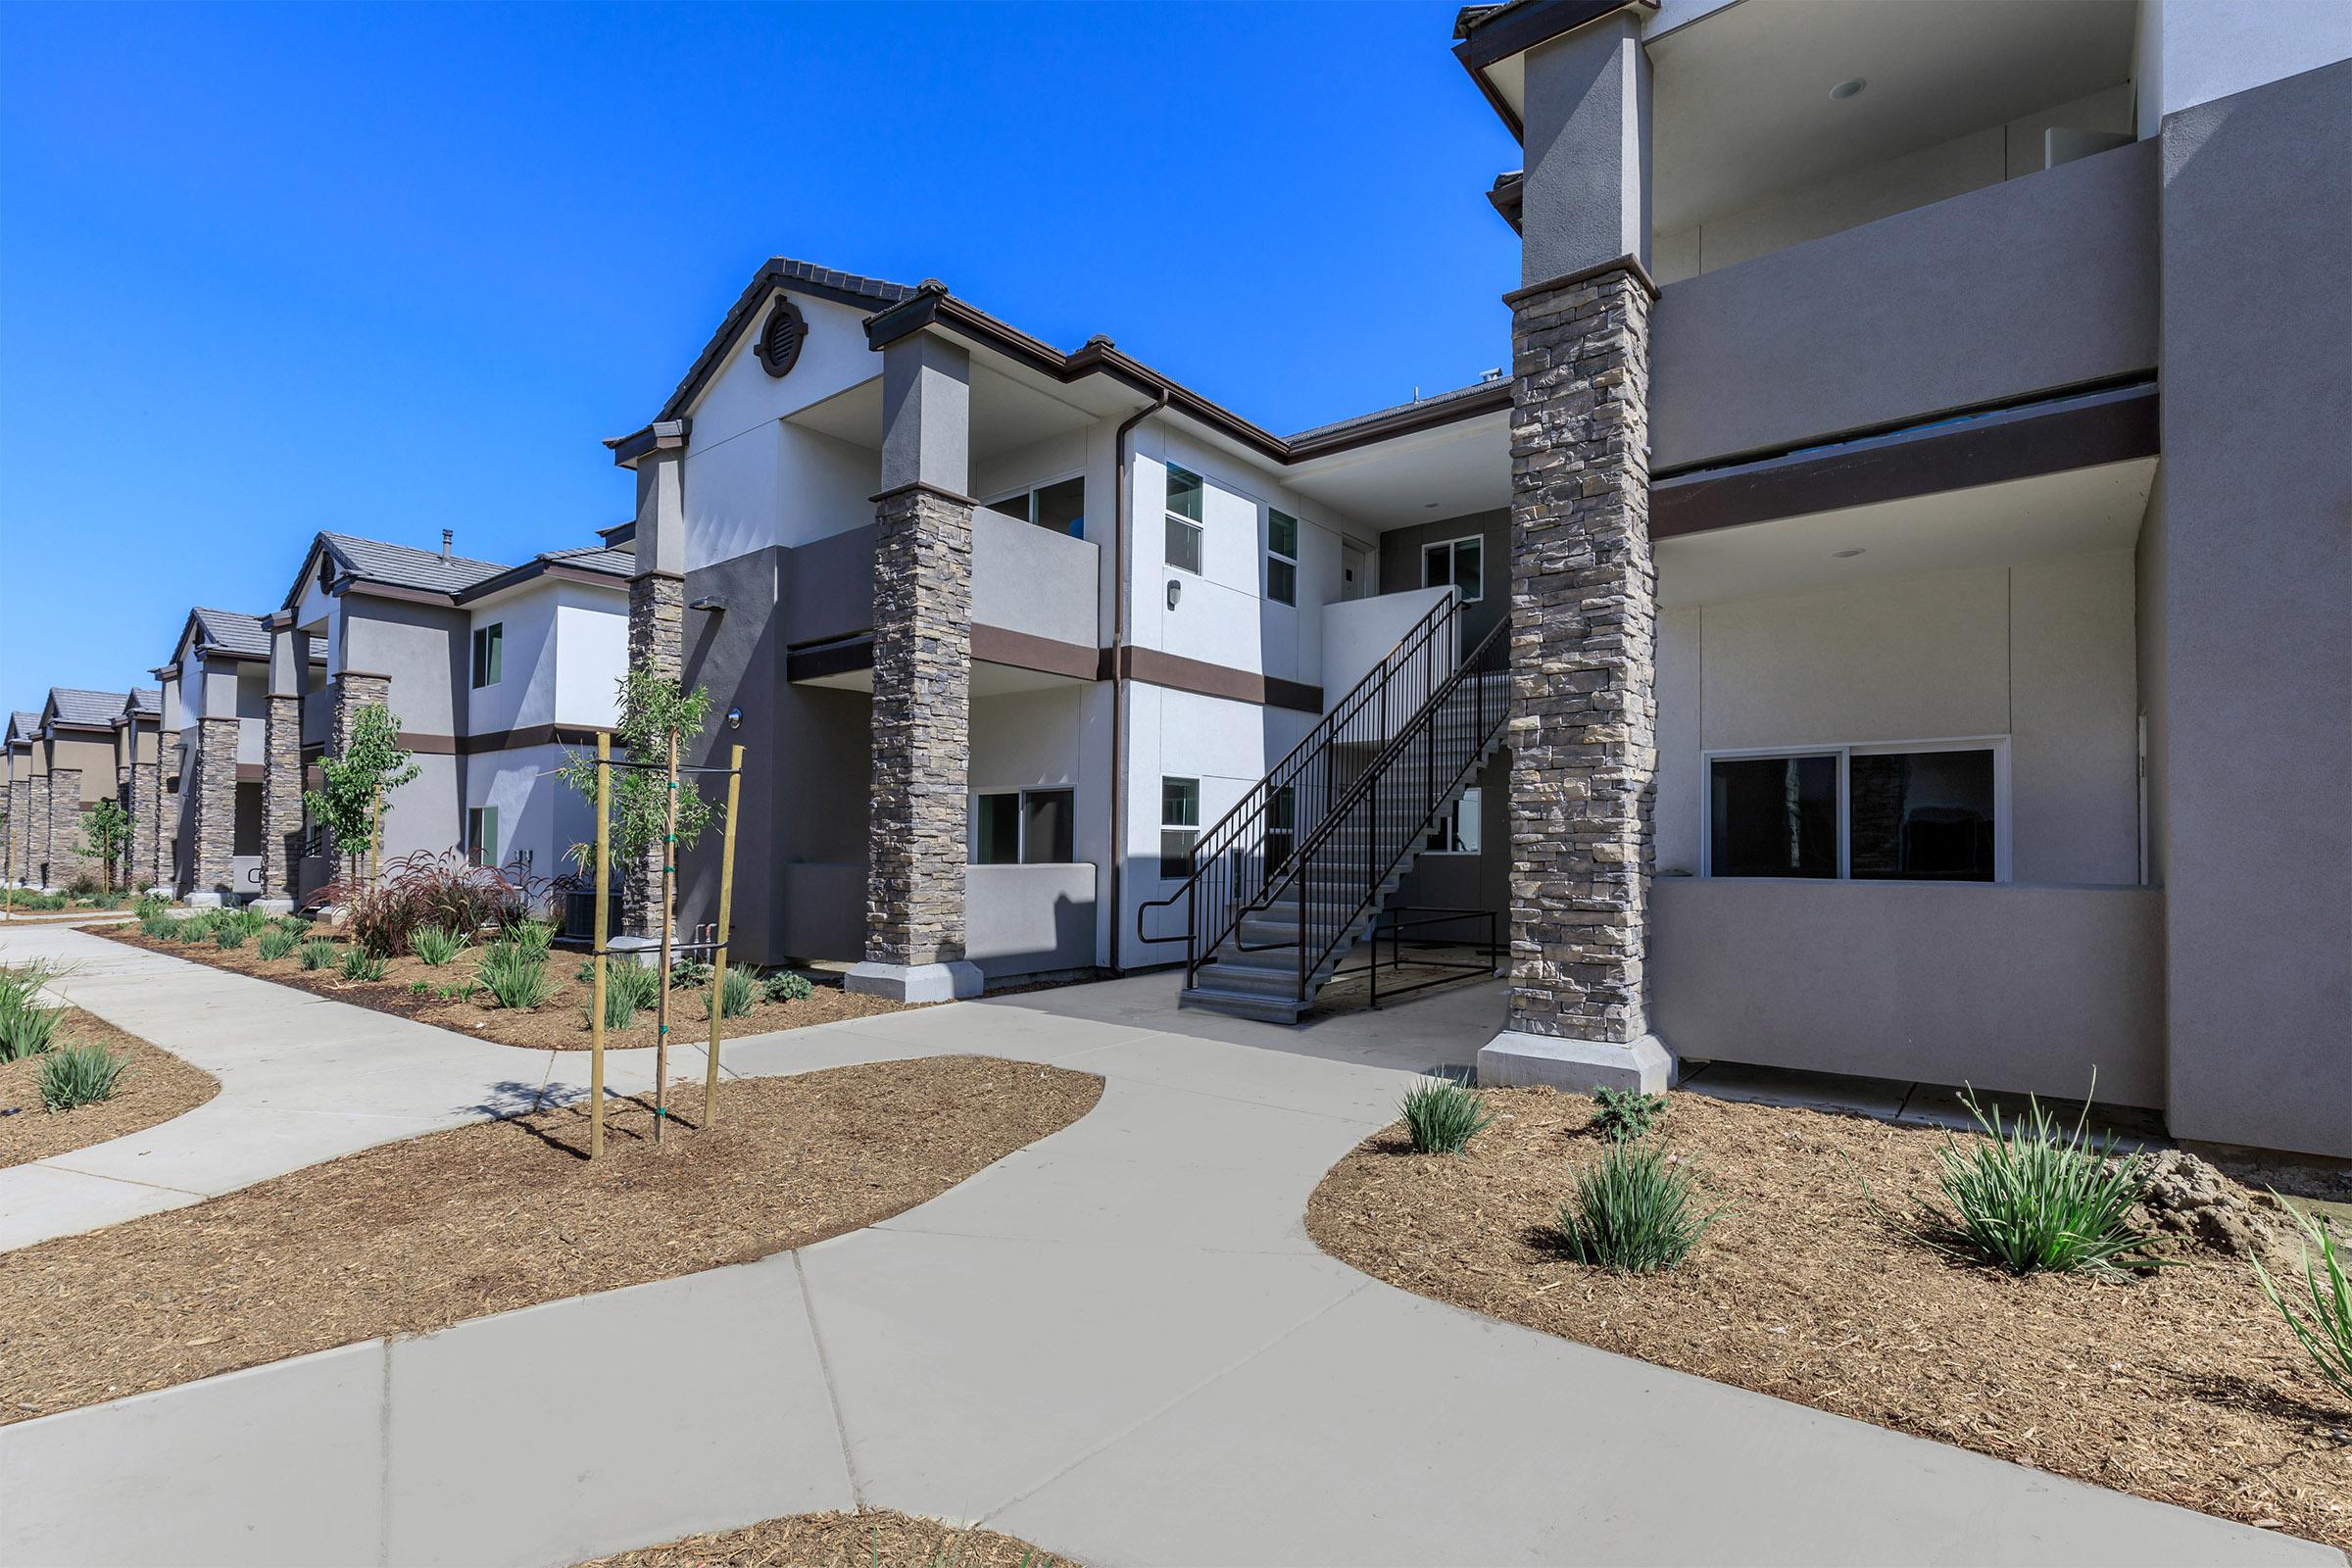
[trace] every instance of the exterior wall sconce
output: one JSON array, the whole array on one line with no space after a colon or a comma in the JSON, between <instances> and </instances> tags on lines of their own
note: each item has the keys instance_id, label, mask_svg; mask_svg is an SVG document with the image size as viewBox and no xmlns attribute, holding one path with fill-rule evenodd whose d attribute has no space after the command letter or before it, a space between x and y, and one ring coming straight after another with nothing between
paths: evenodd
<instances>
[{"instance_id":1,"label":"exterior wall sconce","mask_svg":"<svg viewBox=\"0 0 2352 1568\"><path fill-rule=\"evenodd\" d=\"M740 729L742 718L742 711L740 707L731 707L724 715L727 727L731 730Z\"/></svg>"},{"instance_id":2,"label":"exterior wall sconce","mask_svg":"<svg viewBox=\"0 0 2352 1568\"><path fill-rule=\"evenodd\" d=\"M1181 580L1171 578L1166 585L1166 607L1171 612L1176 609L1180 600L1182 588Z\"/></svg>"},{"instance_id":3,"label":"exterior wall sconce","mask_svg":"<svg viewBox=\"0 0 2352 1568\"><path fill-rule=\"evenodd\" d=\"M726 608L723 602L713 597L706 596L692 602L688 608L700 612L715 614L724 614Z\"/></svg>"}]
</instances>

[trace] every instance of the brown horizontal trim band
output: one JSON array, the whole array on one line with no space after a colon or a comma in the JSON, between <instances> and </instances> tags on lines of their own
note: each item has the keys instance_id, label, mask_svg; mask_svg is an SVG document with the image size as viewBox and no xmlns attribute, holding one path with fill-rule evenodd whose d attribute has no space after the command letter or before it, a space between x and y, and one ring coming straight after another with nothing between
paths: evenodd
<instances>
[{"instance_id":1,"label":"brown horizontal trim band","mask_svg":"<svg viewBox=\"0 0 2352 1568\"><path fill-rule=\"evenodd\" d=\"M411 753L429 756L455 756L460 754L461 744L458 736L413 733L403 729L398 736L398 744Z\"/></svg>"},{"instance_id":2,"label":"brown horizontal trim band","mask_svg":"<svg viewBox=\"0 0 2352 1568\"><path fill-rule=\"evenodd\" d=\"M2155 386L2147 385L2043 406L2034 406L1789 458L1690 474L1652 484L1649 531L1657 539L1968 488L2153 456L2160 451L2159 397Z\"/></svg>"},{"instance_id":3,"label":"brown horizontal trim band","mask_svg":"<svg viewBox=\"0 0 2352 1568\"><path fill-rule=\"evenodd\" d=\"M260 763L237 762L234 769L235 781L241 783L264 782L266 774L265 764Z\"/></svg>"},{"instance_id":4,"label":"brown horizontal trim band","mask_svg":"<svg viewBox=\"0 0 2352 1568\"><path fill-rule=\"evenodd\" d=\"M1098 679L1101 649L1092 645L1078 645L1004 628L975 623L970 628L970 656L972 660L1091 681Z\"/></svg>"},{"instance_id":5,"label":"brown horizontal trim band","mask_svg":"<svg viewBox=\"0 0 2352 1568\"><path fill-rule=\"evenodd\" d=\"M1130 645L1119 650L1123 678L1209 697L1318 713L1323 710L1322 688L1173 655L1157 650Z\"/></svg>"},{"instance_id":6,"label":"brown horizontal trim band","mask_svg":"<svg viewBox=\"0 0 2352 1568\"><path fill-rule=\"evenodd\" d=\"M958 505L975 510L981 505L972 497L926 481L914 480L884 490L868 497L869 503L879 504L909 492L922 492L953 505Z\"/></svg>"},{"instance_id":7,"label":"brown horizontal trim band","mask_svg":"<svg viewBox=\"0 0 2352 1568\"><path fill-rule=\"evenodd\" d=\"M1642 288L1653 303L1659 296L1659 289L1637 255L1628 254L1542 281L1524 285L1502 296L1502 302L1512 308L1544 294L1570 288L1620 270L1628 272Z\"/></svg>"},{"instance_id":8,"label":"brown horizontal trim band","mask_svg":"<svg viewBox=\"0 0 2352 1568\"><path fill-rule=\"evenodd\" d=\"M600 733L611 734L615 731L595 726L578 726L545 724L464 736L458 740L462 755L471 756L551 745L592 746Z\"/></svg>"}]
</instances>

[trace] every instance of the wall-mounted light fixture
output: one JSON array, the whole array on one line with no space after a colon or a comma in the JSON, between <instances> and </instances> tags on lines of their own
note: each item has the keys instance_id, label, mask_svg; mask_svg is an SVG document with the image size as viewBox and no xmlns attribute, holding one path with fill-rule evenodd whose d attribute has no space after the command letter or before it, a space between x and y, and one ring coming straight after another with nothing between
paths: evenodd
<instances>
[{"instance_id":1,"label":"wall-mounted light fixture","mask_svg":"<svg viewBox=\"0 0 2352 1568\"><path fill-rule=\"evenodd\" d=\"M1854 547L1832 552L1833 559L1842 560L1853 559L1865 553L1864 549L1860 547Z\"/></svg>"},{"instance_id":2,"label":"wall-mounted light fixture","mask_svg":"<svg viewBox=\"0 0 2352 1568\"><path fill-rule=\"evenodd\" d=\"M1867 79L1858 77L1842 80L1830 89L1830 95L1834 100L1844 101L1858 95L1868 86Z\"/></svg>"},{"instance_id":3,"label":"wall-mounted light fixture","mask_svg":"<svg viewBox=\"0 0 2352 1568\"><path fill-rule=\"evenodd\" d=\"M690 603L689 609L713 614L724 614L726 608L723 602L713 597L706 596Z\"/></svg>"},{"instance_id":4,"label":"wall-mounted light fixture","mask_svg":"<svg viewBox=\"0 0 2352 1568\"><path fill-rule=\"evenodd\" d=\"M742 720L742 711L740 707L732 707L725 712L725 722L730 730L740 729Z\"/></svg>"},{"instance_id":5,"label":"wall-mounted light fixture","mask_svg":"<svg viewBox=\"0 0 2352 1568\"><path fill-rule=\"evenodd\" d=\"M1181 580L1171 578L1166 584L1166 607L1171 612L1176 609L1180 600L1182 587Z\"/></svg>"}]
</instances>

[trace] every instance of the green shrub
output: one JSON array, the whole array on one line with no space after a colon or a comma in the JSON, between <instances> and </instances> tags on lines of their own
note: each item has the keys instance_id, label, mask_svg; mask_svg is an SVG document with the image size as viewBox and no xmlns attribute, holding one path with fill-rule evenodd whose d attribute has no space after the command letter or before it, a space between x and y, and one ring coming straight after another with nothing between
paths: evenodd
<instances>
[{"instance_id":1,"label":"green shrub","mask_svg":"<svg viewBox=\"0 0 2352 1568\"><path fill-rule=\"evenodd\" d=\"M301 968L307 971L322 970L335 962L336 946L332 941L321 938L312 938L301 942L298 953Z\"/></svg>"},{"instance_id":2,"label":"green shrub","mask_svg":"<svg viewBox=\"0 0 2352 1568\"><path fill-rule=\"evenodd\" d=\"M455 984L439 987L436 994L439 998L446 1001L469 1001L480 989L480 983L477 979L469 977Z\"/></svg>"},{"instance_id":3,"label":"green shrub","mask_svg":"<svg viewBox=\"0 0 2352 1568\"><path fill-rule=\"evenodd\" d=\"M413 996L421 998L430 994L433 988L429 982L421 979L411 980L408 986L409 993Z\"/></svg>"},{"instance_id":4,"label":"green shrub","mask_svg":"<svg viewBox=\"0 0 2352 1568\"><path fill-rule=\"evenodd\" d=\"M1595 1109L1589 1125L1610 1141L1630 1141L1646 1136L1665 1115L1669 1102L1664 1094L1646 1095L1636 1090L1603 1088L1594 1091Z\"/></svg>"},{"instance_id":5,"label":"green shrub","mask_svg":"<svg viewBox=\"0 0 2352 1568\"><path fill-rule=\"evenodd\" d=\"M224 951L238 949L245 944L248 934L242 923L232 921L221 925L214 932L214 943L217 948Z\"/></svg>"},{"instance_id":6,"label":"green shrub","mask_svg":"<svg viewBox=\"0 0 2352 1568\"><path fill-rule=\"evenodd\" d=\"M2261 1287L2326 1380L2348 1399L2352 1399L2352 1281L2348 1281L2345 1261L2331 1233L2321 1220L2296 1210L2295 1216L2306 1243L2304 1253L2305 1283L2311 1302L2308 1322L2285 1298L2258 1257L2255 1266ZM2317 1263L2311 1254L2317 1249Z\"/></svg>"},{"instance_id":7,"label":"green shrub","mask_svg":"<svg viewBox=\"0 0 2352 1568\"><path fill-rule=\"evenodd\" d=\"M814 988L808 978L799 973L784 971L767 976L761 989L769 1002L790 1003L806 1000L811 996Z\"/></svg>"},{"instance_id":8,"label":"green shrub","mask_svg":"<svg viewBox=\"0 0 2352 1568\"><path fill-rule=\"evenodd\" d=\"M636 963L607 961L607 985L608 995L617 991L629 996L633 1009L646 1011L657 1006L661 990L661 976L657 969Z\"/></svg>"},{"instance_id":9,"label":"green shrub","mask_svg":"<svg viewBox=\"0 0 2352 1568\"><path fill-rule=\"evenodd\" d=\"M557 931L552 923L530 918L515 920L504 928L501 934L502 942L546 958Z\"/></svg>"},{"instance_id":10,"label":"green shrub","mask_svg":"<svg viewBox=\"0 0 2352 1568\"><path fill-rule=\"evenodd\" d=\"M205 911L186 916L177 921L173 934L181 943L191 945L210 940L218 927L218 919L214 911Z\"/></svg>"},{"instance_id":11,"label":"green shrub","mask_svg":"<svg viewBox=\"0 0 2352 1568\"><path fill-rule=\"evenodd\" d=\"M111 1099L128 1063L127 1057L115 1055L95 1045L72 1045L50 1054L39 1067L38 1090L45 1109L54 1114Z\"/></svg>"},{"instance_id":12,"label":"green shrub","mask_svg":"<svg viewBox=\"0 0 2352 1568\"><path fill-rule=\"evenodd\" d=\"M82 871L70 880L66 891L74 899L88 902L105 891L97 877L90 872Z\"/></svg>"},{"instance_id":13,"label":"green shrub","mask_svg":"<svg viewBox=\"0 0 2352 1568\"><path fill-rule=\"evenodd\" d=\"M343 949L339 964L340 972L346 979L375 981L383 977L385 961L381 956L370 953L364 947L353 945Z\"/></svg>"},{"instance_id":14,"label":"green shrub","mask_svg":"<svg viewBox=\"0 0 2352 1568\"><path fill-rule=\"evenodd\" d=\"M222 911L217 922L221 929L233 929L249 939L272 924L272 917L249 905L238 908Z\"/></svg>"},{"instance_id":15,"label":"green shrub","mask_svg":"<svg viewBox=\"0 0 2352 1568\"><path fill-rule=\"evenodd\" d=\"M142 921L164 914L170 907L172 902L162 895L152 894L142 894L133 902L133 910Z\"/></svg>"},{"instance_id":16,"label":"green shrub","mask_svg":"<svg viewBox=\"0 0 2352 1568\"><path fill-rule=\"evenodd\" d=\"M12 997L0 1000L0 1062L10 1062L49 1052L61 1015L61 1010L36 1005L29 996Z\"/></svg>"},{"instance_id":17,"label":"green shrub","mask_svg":"<svg viewBox=\"0 0 2352 1568\"><path fill-rule=\"evenodd\" d=\"M257 950L262 958L274 961L283 958L294 950L298 942L296 935L279 927L273 926L260 933L257 943Z\"/></svg>"},{"instance_id":18,"label":"green shrub","mask_svg":"<svg viewBox=\"0 0 2352 1568\"><path fill-rule=\"evenodd\" d=\"M760 992L760 978L749 966L730 964L719 984L704 991L704 1014L707 1019L710 1016L712 995L717 995L723 1017L732 1018L746 1016L751 1012Z\"/></svg>"},{"instance_id":19,"label":"green shrub","mask_svg":"<svg viewBox=\"0 0 2352 1568\"><path fill-rule=\"evenodd\" d=\"M527 1010L550 1000L555 984L547 974L545 960L522 947L502 943L484 954L478 967L479 980L503 1008Z\"/></svg>"},{"instance_id":20,"label":"green shrub","mask_svg":"<svg viewBox=\"0 0 2352 1568\"><path fill-rule=\"evenodd\" d=\"M612 985L609 974L605 997L605 1027L610 1030L622 1030L630 1027L639 1008L635 996L629 989ZM593 1026L594 1010L593 989L589 1001L583 1004L583 1015ZM613 966L616 974L619 966Z\"/></svg>"},{"instance_id":21,"label":"green shrub","mask_svg":"<svg viewBox=\"0 0 2352 1568\"><path fill-rule=\"evenodd\" d=\"M437 925L428 925L416 929L410 937L411 952L429 966L440 967L452 961L466 946L466 937Z\"/></svg>"},{"instance_id":22,"label":"green shrub","mask_svg":"<svg viewBox=\"0 0 2352 1568\"><path fill-rule=\"evenodd\" d=\"M1399 1106L1414 1152L1459 1154L1492 1118L1483 1094L1448 1079L1430 1077L1408 1088Z\"/></svg>"},{"instance_id":23,"label":"green shrub","mask_svg":"<svg viewBox=\"0 0 2352 1568\"><path fill-rule=\"evenodd\" d=\"M708 984L712 976L712 966L710 962L689 956L681 956L673 959L671 970L671 986L677 989L695 989Z\"/></svg>"},{"instance_id":24,"label":"green shrub","mask_svg":"<svg viewBox=\"0 0 2352 1568\"><path fill-rule=\"evenodd\" d=\"M138 923L141 933L150 939L163 940L171 938L177 923L176 918L168 913L155 913L141 916Z\"/></svg>"},{"instance_id":25,"label":"green shrub","mask_svg":"<svg viewBox=\"0 0 2352 1568\"><path fill-rule=\"evenodd\" d=\"M37 960L14 965L0 965L0 1007L29 1004L42 987L62 971L56 966L46 961Z\"/></svg>"},{"instance_id":26,"label":"green shrub","mask_svg":"<svg viewBox=\"0 0 2352 1568\"><path fill-rule=\"evenodd\" d=\"M1662 1147L1644 1142L1611 1141L1598 1161L1576 1172L1574 1194L1557 1211L1557 1232L1563 1244L1581 1261L1615 1273L1638 1274L1672 1268L1681 1262L1721 1210L1697 1214L1693 1200L1694 1175L1671 1161Z\"/></svg>"},{"instance_id":27,"label":"green shrub","mask_svg":"<svg viewBox=\"0 0 2352 1568\"><path fill-rule=\"evenodd\" d=\"M1961 1250L2020 1275L2035 1271L2107 1271L2121 1262L2145 1260L2152 1238L2132 1225L2131 1212L2144 1187L2146 1158L2140 1152L2117 1159L2113 1138L2094 1143L2087 1130L2088 1101L2072 1134L2062 1133L2036 1100L2030 1098L2028 1115L2004 1127L1996 1105L1989 1117L1969 1089L1960 1097L1984 1136L1965 1149L1947 1132L1940 1154L1939 1184L1956 1216L1935 1216L1956 1231Z\"/></svg>"}]
</instances>

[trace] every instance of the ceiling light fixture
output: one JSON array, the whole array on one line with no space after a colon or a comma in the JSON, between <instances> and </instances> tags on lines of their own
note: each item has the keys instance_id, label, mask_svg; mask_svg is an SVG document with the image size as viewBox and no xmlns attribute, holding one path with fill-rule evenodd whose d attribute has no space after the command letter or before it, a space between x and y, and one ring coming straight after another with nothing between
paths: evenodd
<instances>
[{"instance_id":1,"label":"ceiling light fixture","mask_svg":"<svg viewBox=\"0 0 2352 1568\"><path fill-rule=\"evenodd\" d=\"M1858 557L1865 553L1864 549L1858 547L1839 550L1832 553L1833 559L1844 560Z\"/></svg>"},{"instance_id":2,"label":"ceiling light fixture","mask_svg":"<svg viewBox=\"0 0 2352 1568\"><path fill-rule=\"evenodd\" d=\"M1869 85L1865 78L1856 77L1844 80L1835 85L1830 91L1830 96L1835 100L1843 101L1857 96Z\"/></svg>"}]
</instances>

